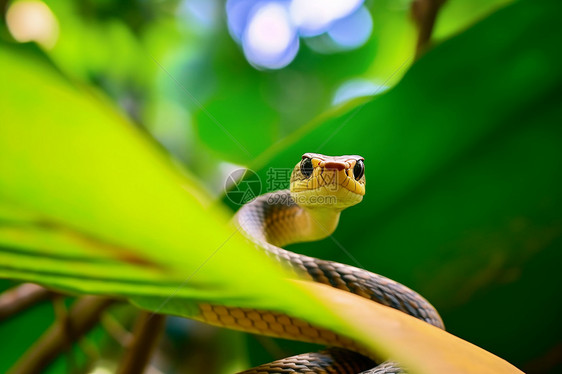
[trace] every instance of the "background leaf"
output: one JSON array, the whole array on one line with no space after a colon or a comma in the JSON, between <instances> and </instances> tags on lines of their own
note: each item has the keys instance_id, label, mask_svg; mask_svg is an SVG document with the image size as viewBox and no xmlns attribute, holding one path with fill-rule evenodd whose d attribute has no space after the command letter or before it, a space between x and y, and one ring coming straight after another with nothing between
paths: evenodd
<instances>
[{"instance_id":1,"label":"background leaf","mask_svg":"<svg viewBox=\"0 0 562 374\"><path fill-rule=\"evenodd\" d=\"M329 154L360 154L366 158L367 194L362 203L344 213L333 240L293 246L292 250L315 256L362 266L412 287L428 298L442 314L448 330L521 366L559 344L562 327L556 316L562 312L562 305L554 295L560 295L562 282L555 269L561 241L560 201L561 179L560 118L561 57L556 41L561 36L557 26L558 3L552 2L519 2L496 13L467 31L435 48L417 62L395 88L363 105L338 112L329 120L312 122L298 135L280 145L254 164L265 181L268 168L293 164L295 154L318 152ZM530 336L536 343L529 345L514 342L516 336Z\"/></svg>"}]
</instances>

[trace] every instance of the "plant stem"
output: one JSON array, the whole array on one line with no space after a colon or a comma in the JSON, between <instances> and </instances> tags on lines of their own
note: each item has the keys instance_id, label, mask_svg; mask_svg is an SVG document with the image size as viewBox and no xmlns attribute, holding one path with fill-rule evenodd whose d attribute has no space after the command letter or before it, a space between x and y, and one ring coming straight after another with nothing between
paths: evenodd
<instances>
[{"instance_id":1,"label":"plant stem","mask_svg":"<svg viewBox=\"0 0 562 374\"><path fill-rule=\"evenodd\" d=\"M165 323L165 316L163 315L142 311L137 319L133 333L134 337L130 346L125 353L120 366L117 372L119 374L129 374L142 373L148 364L158 342Z\"/></svg>"},{"instance_id":2,"label":"plant stem","mask_svg":"<svg viewBox=\"0 0 562 374\"><path fill-rule=\"evenodd\" d=\"M30 283L24 283L8 290L0 294L0 321L3 321L11 317L36 304L49 299L56 294L41 286Z\"/></svg>"},{"instance_id":3,"label":"plant stem","mask_svg":"<svg viewBox=\"0 0 562 374\"><path fill-rule=\"evenodd\" d=\"M72 329L72 341L76 341L96 325L102 313L114 300L95 296L85 296L76 301L69 312L66 321L56 321L32 346L14 365L9 372L11 374L28 374L41 372L56 358L68 348L68 328Z\"/></svg>"},{"instance_id":4,"label":"plant stem","mask_svg":"<svg viewBox=\"0 0 562 374\"><path fill-rule=\"evenodd\" d=\"M412 4L411 12L418 29L418 37L416 49L416 57L419 57L427 48L431 42L431 37L438 12L445 2L447 0L415 0Z\"/></svg>"}]
</instances>

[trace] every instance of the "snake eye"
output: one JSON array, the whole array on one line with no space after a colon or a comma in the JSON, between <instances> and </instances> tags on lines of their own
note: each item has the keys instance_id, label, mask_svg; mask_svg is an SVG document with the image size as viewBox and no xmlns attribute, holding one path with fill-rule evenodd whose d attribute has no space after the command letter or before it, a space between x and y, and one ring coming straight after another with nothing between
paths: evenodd
<instances>
[{"instance_id":1,"label":"snake eye","mask_svg":"<svg viewBox=\"0 0 562 374\"><path fill-rule=\"evenodd\" d=\"M302 174L306 177L310 177L312 175L313 171L313 167L312 162L310 158L306 157L301 161L300 169Z\"/></svg>"},{"instance_id":2,"label":"snake eye","mask_svg":"<svg viewBox=\"0 0 562 374\"><path fill-rule=\"evenodd\" d=\"M364 175L364 172L365 168L364 163L362 160L358 160L355 165L353 171L355 179L358 180Z\"/></svg>"}]
</instances>

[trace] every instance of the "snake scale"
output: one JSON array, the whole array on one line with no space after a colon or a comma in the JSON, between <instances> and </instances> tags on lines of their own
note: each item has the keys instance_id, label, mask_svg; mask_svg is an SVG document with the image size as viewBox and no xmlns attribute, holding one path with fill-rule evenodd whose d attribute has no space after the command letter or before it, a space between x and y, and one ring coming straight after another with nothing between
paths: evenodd
<instances>
[{"instance_id":1,"label":"snake scale","mask_svg":"<svg viewBox=\"0 0 562 374\"><path fill-rule=\"evenodd\" d=\"M327 237L335 230L342 210L361 201L365 192L364 158L357 156L339 156L335 157L312 153L305 153L292 171L290 190L283 190L262 195L241 207L236 215L235 220L243 234L271 257L287 266L298 278L323 283L355 294L406 313L440 328L444 328L443 322L435 308L420 295L403 285L380 275L347 265L310 257L285 250L281 247L291 243L317 240ZM381 374L402 373L403 369L393 362L374 363L378 359L353 340L282 313L206 304L200 304L200 313L197 319L215 325L252 333L321 344L332 347L320 352L303 354L278 360L243 372L245 374L296 373Z\"/></svg>"}]
</instances>

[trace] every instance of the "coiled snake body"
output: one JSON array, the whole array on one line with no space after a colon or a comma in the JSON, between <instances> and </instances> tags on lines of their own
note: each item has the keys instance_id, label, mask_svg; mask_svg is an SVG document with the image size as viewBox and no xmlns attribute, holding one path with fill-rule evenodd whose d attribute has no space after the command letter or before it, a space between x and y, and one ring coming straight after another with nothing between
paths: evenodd
<instances>
[{"instance_id":1,"label":"coiled snake body","mask_svg":"<svg viewBox=\"0 0 562 374\"><path fill-rule=\"evenodd\" d=\"M290 252L280 247L290 243L317 240L328 236L335 230L342 210L361 201L365 192L364 159L359 156L343 156L333 157L307 152L291 173L291 189L262 195L242 207L236 215L236 220L242 232L259 247L294 271L298 277L326 284L358 295L404 312L440 328L444 327L441 318L433 306L421 296L403 285L382 276L344 264L314 258ZM243 374L292 373L347 373L382 374L399 373L403 370L393 362L385 362L376 366L365 349L350 339L281 313L201 304L199 320L212 324L258 334L317 343L333 347L321 352L304 354L283 359L248 370Z\"/></svg>"}]
</instances>

